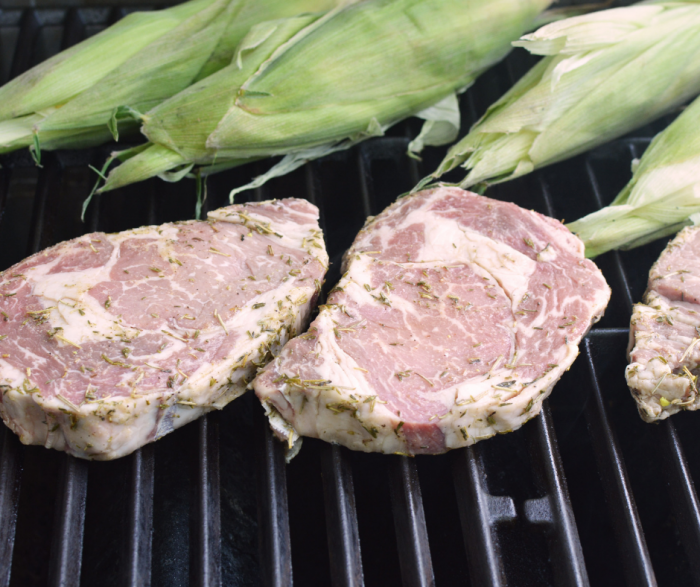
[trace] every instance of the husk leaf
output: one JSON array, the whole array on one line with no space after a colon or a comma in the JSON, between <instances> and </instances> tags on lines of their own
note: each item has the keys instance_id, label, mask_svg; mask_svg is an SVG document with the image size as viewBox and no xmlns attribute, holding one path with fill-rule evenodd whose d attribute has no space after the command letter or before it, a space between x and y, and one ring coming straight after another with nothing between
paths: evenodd
<instances>
[{"instance_id":1,"label":"husk leaf","mask_svg":"<svg viewBox=\"0 0 700 587\"><path fill-rule=\"evenodd\" d=\"M249 32L252 27L262 22L283 19L309 13L324 13L336 7L343 0L263 0L247 0L240 3L240 8L235 18L230 21L226 29L219 39L219 43L210 56L197 77L196 81L203 79L229 65L241 41Z\"/></svg>"},{"instance_id":2,"label":"husk leaf","mask_svg":"<svg viewBox=\"0 0 700 587\"><path fill-rule=\"evenodd\" d=\"M456 93L451 94L441 101L414 115L425 120L419 135L409 143L408 149L409 155L418 155L425 146L439 146L451 143L456 139L460 129L461 117Z\"/></svg>"},{"instance_id":3,"label":"husk leaf","mask_svg":"<svg viewBox=\"0 0 700 587\"><path fill-rule=\"evenodd\" d=\"M260 43L242 43L247 50L235 58L234 63L175 96L166 103L146 114L143 131L151 140L151 146L111 172L106 183L100 191L107 191L157 175L181 165L196 162L203 165L232 166L228 161L235 158L220 156L213 150L207 149L205 145L208 136L213 131L232 103L231 87L237 88L270 57L279 46L319 18L314 14L258 24L250 32L251 38L259 39L261 30L267 31ZM180 121L196 118L197 123L177 124Z\"/></svg>"},{"instance_id":4,"label":"husk leaf","mask_svg":"<svg viewBox=\"0 0 700 587\"><path fill-rule=\"evenodd\" d=\"M274 35L261 35L265 40L250 52L258 66L244 77L236 62L148 112L142 129L150 141L168 147L200 165L278 155L287 156L283 168L308 159L309 154L330 152L361 138L372 125L384 129L406 117L420 113L468 86L481 72L508 54L510 42L524 31L550 2L546 0L519 1L507 0L480 0L467 3L457 0L366 0L330 11L279 44L261 61L261 48L269 49ZM243 53L243 69L252 60Z\"/></svg>"},{"instance_id":5,"label":"husk leaf","mask_svg":"<svg viewBox=\"0 0 700 587\"><path fill-rule=\"evenodd\" d=\"M460 185L467 187L481 183L493 184L519 177L533 170L576 155L623 135L668 113L700 92L700 2L647 3L626 8L613 9L551 24L515 43L537 54L547 55L513 88L489 109L486 114L461 141L452 147L432 178L436 178L460 165L470 172Z\"/></svg>"},{"instance_id":6,"label":"husk leaf","mask_svg":"<svg viewBox=\"0 0 700 587\"><path fill-rule=\"evenodd\" d=\"M199 80L230 63L236 46L252 25L271 17L328 8L337 2L329 0L264 0L197 0L176 8L175 17L167 11L143 13L128 17L101 34L37 67L0 90L0 96L8 94L8 102L4 105L9 116L20 112L33 117L33 127L17 137L18 128L8 128L15 133L6 135L0 126L0 149L7 151L31 145L35 134L39 133L39 141L48 149L58 145L69 148L84 146L83 136L89 131L95 144L109 140L109 134L93 130L113 120L113 112L118 108L127 107L145 112ZM50 83L59 74L70 81L71 94L62 93ZM118 134L133 130L135 125L121 121L111 134L116 138ZM37 91L27 92L31 84L37 85Z\"/></svg>"},{"instance_id":7,"label":"husk leaf","mask_svg":"<svg viewBox=\"0 0 700 587\"><path fill-rule=\"evenodd\" d=\"M568 225L585 243L587 256L594 257L610 250L618 248L629 249L673 233L685 225L693 223L692 216L700 212L700 99L696 99L666 130L656 136L643 156L635 165L632 179L611 205Z\"/></svg>"},{"instance_id":8,"label":"husk leaf","mask_svg":"<svg viewBox=\"0 0 700 587\"><path fill-rule=\"evenodd\" d=\"M39 131L75 129L106 124L115 108L126 106L144 112L187 87L192 83L216 45L229 19L235 16L237 0L215 0L211 5L186 20L116 68L97 84L82 93L54 112L37 126Z\"/></svg>"},{"instance_id":9,"label":"husk leaf","mask_svg":"<svg viewBox=\"0 0 700 587\"><path fill-rule=\"evenodd\" d=\"M31 114L62 104L81 92L91 87L110 72L151 43L177 26L187 18L211 4L215 0L193 0L182 5L160 11L131 13L107 29L41 63L0 88L0 120Z\"/></svg>"}]
</instances>

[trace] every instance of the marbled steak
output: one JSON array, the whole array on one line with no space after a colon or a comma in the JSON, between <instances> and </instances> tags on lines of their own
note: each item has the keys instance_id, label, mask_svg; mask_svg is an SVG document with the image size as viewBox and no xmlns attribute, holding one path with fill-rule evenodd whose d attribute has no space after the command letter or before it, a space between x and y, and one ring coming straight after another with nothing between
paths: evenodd
<instances>
[{"instance_id":1,"label":"marbled steak","mask_svg":"<svg viewBox=\"0 0 700 587\"><path fill-rule=\"evenodd\" d=\"M557 221L534 212L454 188L441 188L404 197L366 224L346 256L346 272L306 334L291 341L252 383L267 410L273 427L281 437L307 436L316 437L363 451L412 454L437 454L515 429L540 412L542 402L576 357L580 340L605 309L611 292L598 268L584 257L584 244Z\"/></svg>"},{"instance_id":2,"label":"marbled steak","mask_svg":"<svg viewBox=\"0 0 700 587\"><path fill-rule=\"evenodd\" d=\"M329 261L318 225L318 209L304 200L287 200L230 206L210 213L207 222L194 221L146 227L111 235L94 233L54 246L8 269L0 277L0 413L4 421L27 444L42 444L83 458L104 460L123 456L242 394L259 366L264 365L287 339L305 326Z\"/></svg>"}]
</instances>

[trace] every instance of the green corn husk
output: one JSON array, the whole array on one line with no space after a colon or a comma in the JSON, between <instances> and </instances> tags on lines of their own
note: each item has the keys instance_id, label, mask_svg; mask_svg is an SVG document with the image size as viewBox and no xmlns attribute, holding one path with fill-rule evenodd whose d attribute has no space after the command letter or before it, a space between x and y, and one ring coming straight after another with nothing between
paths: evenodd
<instances>
[{"instance_id":1,"label":"green corn husk","mask_svg":"<svg viewBox=\"0 0 700 587\"><path fill-rule=\"evenodd\" d=\"M550 0L366 0L338 7L323 16L272 21L255 26L243 41L232 64L144 114L142 132L149 138L149 146L112 171L102 191L107 191L177 168L183 171L197 164L205 174L258 158L280 155L285 157L265 175L232 193L262 184L267 179L287 173L307 161L350 146L370 136L381 135L389 126L413 114L427 119L422 134L410 147L416 153L424 144L440 144L455 139L459 120L455 93L467 88L480 73L504 57L510 49L510 42L532 27L536 17L550 4Z\"/></svg>"},{"instance_id":2,"label":"green corn husk","mask_svg":"<svg viewBox=\"0 0 700 587\"><path fill-rule=\"evenodd\" d=\"M111 72L152 43L163 37L189 18L212 4L214 0L193 0L182 5L161 11L132 13L104 31L56 55L0 87L0 153L33 144L34 125L40 122L50 113L77 96L95 86ZM86 130L89 136L93 130L98 136L111 137L105 124L99 129ZM50 148L50 141L57 138L54 133L46 142L46 148ZM91 144L89 137L85 144Z\"/></svg>"},{"instance_id":3,"label":"green corn husk","mask_svg":"<svg viewBox=\"0 0 700 587\"><path fill-rule=\"evenodd\" d=\"M138 123L133 118L230 63L236 46L252 26L273 16L282 17L310 11L328 10L337 4L331 0L194 0L176 8L150 13L135 13L96 36L36 67L0 89L0 153L40 143L40 149L77 148L94 145L118 137L118 133L138 129Z\"/></svg>"},{"instance_id":4,"label":"green corn husk","mask_svg":"<svg viewBox=\"0 0 700 587\"><path fill-rule=\"evenodd\" d=\"M130 14L102 32L56 55L14 79L0 88L0 121L41 111L64 102L93 85L115 68L149 44L174 28L184 20L210 4L214 0L194 0L176 7L155 12L137 12Z\"/></svg>"},{"instance_id":5,"label":"green corn husk","mask_svg":"<svg viewBox=\"0 0 700 587\"><path fill-rule=\"evenodd\" d=\"M569 158L623 135L668 113L700 92L700 0L673 2L645 2L626 8L617 8L568 19L548 25L513 44L545 57L508 92L492 106L466 137L453 146L435 173L419 185L425 185L458 166L468 169L468 176L459 184L465 188L479 184L487 185L506 181L529 173L535 169Z\"/></svg>"},{"instance_id":6,"label":"green corn husk","mask_svg":"<svg viewBox=\"0 0 700 587\"><path fill-rule=\"evenodd\" d=\"M666 130L656 136L641 159L633 163L633 177L611 205L568 225L569 229L580 237L585 243L587 257L594 257L613 249L630 249L674 233L687 225L700 222L700 99L696 99Z\"/></svg>"}]
</instances>

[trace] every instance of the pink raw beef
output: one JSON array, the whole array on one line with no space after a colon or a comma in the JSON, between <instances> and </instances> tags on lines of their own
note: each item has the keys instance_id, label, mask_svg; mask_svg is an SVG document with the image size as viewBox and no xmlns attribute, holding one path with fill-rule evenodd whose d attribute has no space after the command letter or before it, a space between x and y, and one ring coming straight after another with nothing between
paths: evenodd
<instances>
[{"instance_id":1,"label":"pink raw beef","mask_svg":"<svg viewBox=\"0 0 700 587\"><path fill-rule=\"evenodd\" d=\"M664 419L680 411L700 409L700 394L698 390L697 378L700 371L700 268L700 227L692 226L685 228L671 241L650 271L647 290L643 302L635 305L630 328L630 363L626 370L627 381L642 418L648 422Z\"/></svg>"},{"instance_id":2,"label":"pink raw beef","mask_svg":"<svg viewBox=\"0 0 700 587\"><path fill-rule=\"evenodd\" d=\"M543 401L578 354L578 343L606 307L611 292L598 268L584 257L584 245L559 222L510 203L499 202L455 188L442 188L405 196L366 224L345 257L345 274L307 333L290 342L252 383L278 435L292 440L298 435L316 437L360 451L409 454L437 454L515 429L539 413Z\"/></svg>"},{"instance_id":3,"label":"pink raw beef","mask_svg":"<svg viewBox=\"0 0 700 587\"><path fill-rule=\"evenodd\" d=\"M216 408L220 409L243 392L258 368L268 362L286 340L304 328L329 262L318 225L318 209L304 200L287 200L230 206L210 213L207 221L193 221L140 228L116 234L94 233L54 246L0 273L0 416L25 444L40 444L84 458L103 460L121 457Z\"/></svg>"}]
</instances>

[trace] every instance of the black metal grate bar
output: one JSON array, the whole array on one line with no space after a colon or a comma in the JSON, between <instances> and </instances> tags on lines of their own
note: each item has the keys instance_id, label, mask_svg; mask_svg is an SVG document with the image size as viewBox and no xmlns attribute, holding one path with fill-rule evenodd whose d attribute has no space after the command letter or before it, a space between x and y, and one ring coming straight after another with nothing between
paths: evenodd
<instances>
[{"instance_id":1,"label":"black metal grate bar","mask_svg":"<svg viewBox=\"0 0 700 587\"><path fill-rule=\"evenodd\" d=\"M64 26L64 31L61 44L61 50L64 50L76 44L86 38L86 34L85 23L81 11L75 8L67 10Z\"/></svg>"},{"instance_id":2,"label":"black metal grate bar","mask_svg":"<svg viewBox=\"0 0 700 587\"><path fill-rule=\"evenodd\" d=\"M138 450L129 457L131 461L131 476L129 488L129 496L127 508L127 530L125 546L125 563L123 584L129 587L150 587L151 582L154 478L154 448L151 444Z\"/></svg>"},{"instance_id":3,"label":"black metal grate bar","mask_svg":"<svg viewBox=\"0 0 700 587\"><path fill-rule=\"evenodd\" d=\"M351 467L344 455L344 450L337 446L329 445L322 448L321 458L329 553L333 587L362 587L364 582L354 490Z\"/></svg>"},{"instance_id":4,"label":"black metal grate bar","mask_svg":"<svg viewBox=\"0 0 700 587\"><path fill-rule=\"evenodd\" d=\"M371 192L371 175L365 150L361 148L358 151L357 163L358 171L361 180L360 184L361 188L360 194L361 196L362 212L366 218L374 213L373 209L376 208L372 201L373 200Z\"/></svg>"},{"instance_id":5,"label":"black metal grate bar","mask_svg":"<svg viewBox=\"0 0 700 587\"><path fill-rule=\"evenodd\" d=\"M8 585L10 581L11 565L14 546L20 488L22 459L23 449L17 436L7 428L4 432L4 437L0 459L0 510L1 514L0 519L0 586L4 587Z\"/></svg>"},{"instance_id":6,"label":"black metal grate bar","mask_svg":"<svg viewBox=\"0 0 700 587\"><path fill-rule=\"evenodd\" d=\"M486 475L481 455L481 449L479 444L456 452L453 469L455 489L457 495L460 517L472 584L481 587L506 587L507 583L500 544L496 529L499 524L516 521L517 515L514 502L510 497L490 495L485 484Z\"/></svg>"},{"instance_id":7,"label":"black metal grate bar","mask_svg":"<svg viewBox=\"0 0 700 587\"><path fill-rule=\"evenodd\" d=\"M596 370L591 338L583 340L584 350L583 354L587 363L591 381L591 398L586 404L585 415L604 488L615 533L619 544L623 568L629 585L655 587L657 583L646 542L627 474L624 460L608 418Z\"/></svg>"},{"instance_id":8,"label":"black metal grate bar","mask_svg":"<svg viewBox=\"0 0 700 587\"><path fill-rule=\"evenodd\" d=\"M10 177L10 171L4 168L0 167L0 220L1 222L4 213L7 200Z\"/></svg>"},{"instance_id":9,"label":"black metal grate bar","mask_svg":"<svg viewBox=\"0 0 700 587\"><path fill-rule=\"evenodd\" d=\"M630 313L634 304L634 297L632 294L629 282L621 260L620 252L616 250L611 253L614 260L613 266L616 272L617 288L624 293L624 298ZM591 194L598 208L603 208L605 205L597 175L594 171L589 157L587 157L585 162L587 177L591 187Z\"/></svg>"},{"instance_id":10,"label":"black metal grate bar","mask_svg":"<svg viewBox=\"0 0 700 587\"><path fill-rule=\"evenodd\" d=\"M415 461L404 456L392 457L389 467L389 479L392 498L392 506L400 560L402 583L404 587L433 587L435 583L419 480Z\"/></svg>"},{"instance_id":11,"label":"black metal grate bar","mask_svg":"<svg viewBox=\"0 0 700 587\"><path fill-rule=\"evenodd\" d=\"M259 554L259 562L262 584L266 587L285 587L293 585L290 534L288 512L284 446L274 438L266 419L261 414L256 421L257 449L256 455L258 463L257 468L258 528Z\"/></svg>"},{"instance_id":12,"label":"black metal grate bar","mask_svg":"<svg viewBox=\"0 0 700 587\"><path fill-rule=\"evenodd\" d=\"M194 536L194 545L191 568L192 572L190 584L199 587L217 587L221 585L221 536L219 449L218 420L215 413L198 419L198 447L196 473L196 498L193 510L195 527Z\"/></svg>"},{"instance_id":13,"label":"black metal grate bar","mask_svg":"<svg viewBox=\"0 0 700 587\"><path fill-rule=\"evenodd\" d=\"M672 507L677 521L680 537L692 571L693 580L696 585L700 585L700 560L697 555L700 548L700 505L679 438L673 423L666 419L658 428L656 436L659 441L659 446L663 459L665 476L668 481Z\"/></svg>"},{"instance_id":14,"label":"black metal grate bar","mask_svg":"<svg viewBox=\"0 0 700 587\"><path fill-rule=\"evenodd\" d=\"M4 432L4 437L0 457L0 586L4 587L10 583L11 564L14 546L21 477L21 468L23 449L17 436L7 428ZM0 167L0 222L2 219L5 208L10 177L10 171Z\"/></svg>"},{"instance_id":15,"label":"black metal grate bar","mask_svg":"<svg viewBox=\"0 0 700 587\"><path fill-rule=\"evenodd\" d=\"M61 167L54 153L50 153L44 156L43 167L40 171L37 186L32 216L30 233L27 251L28 256L34 254L42 249L42 233L44 228L46 212L47 202L50 195L59 183L61 178Z\"/></svg>"},{"instance_id":16,"label":"black metal grate bar","mask_svg":"<svg viewBox=\"0 0 700 587\"><path fill-rule=\"evenodd\" d=\"M32 64L32 56L34 55L35 39L41 27L35 11L29 10L25 10L23 14L20 26L19 38L17 42L10 72L10 79L14 78L20 75L30 68Z\"/></svg>"},{"instance_id":17,"label":"black metal grate bar","mask_svg":"<svg viewBox=\"0 0 700 587\"><path fill-rule=\"evenodd\" d=\"M49 568L49 587L66 587L78 585L81 573L83 540L88 474L88 462L64 454L57 500L56 518L54 522L53 538Z\"/></svg>"},{"instance_id":18,"label":"black metal grate bar","mask_svg":"<svg viewBox=\"0 0 700 587\"><path fill-rule=\"evenodd\" d=\"M547 524L551 538L552 561L558 576L560 584L581 587L589 585L588 575L585 564L583 553L559 453L549 403L545 401L540 415L529 429L533 448L535 466L539 468L537 476L540 488L546 497L525 501L525 515L529 522Z\"/></svg>"}]
</instances>

